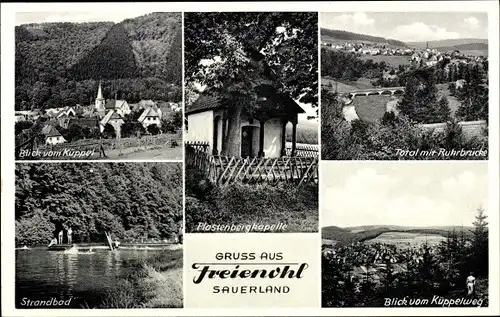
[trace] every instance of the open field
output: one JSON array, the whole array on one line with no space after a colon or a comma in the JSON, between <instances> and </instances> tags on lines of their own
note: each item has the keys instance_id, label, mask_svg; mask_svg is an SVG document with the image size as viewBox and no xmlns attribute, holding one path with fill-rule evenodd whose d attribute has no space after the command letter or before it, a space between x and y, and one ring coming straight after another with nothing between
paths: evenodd
<instances>
[{"instance_id":1,"label":"open field","mask_svg":"<svg viewBox=\"0 0 500 317\"><path fill-rule=\"evenodd\" d=\"M386 111L386 103L390 100L390 96L381 95L379 96L356 96L353 101L353 104L357 113L359 117L362 121L369 122L373 123L378 121L382 118Z\"/></svg>"},{"instance_id":2,"label":"open field","mask_svg":"<svg viewBox=\"0 0 500 317\"><path fill-rule=\"evenodd\" d=\"M466 55L467 56L488 56L488 50L461 50L460 52Z\"/></svg>"},{"instance_id":3,"label":"open field","mask_svg":"<svg viewBox=\"0 0 500 317\"><path fill-rule=\"evenodd\" d=\"M322 227L322 239L336 241L338 245L342 246L357 242L373 241L378 238L385 241L401 239L402 242L411 242L407 239L417 239L414 241L419 241L420 237L428 237L429 241L438 241L440 236L444 239L450 231L464 232L466 236L470 235L470 227L427 227L423 228L417 227L408 227L385 225L387 226L377 225L372 226L362 226L358 227L344 228L334 226ZM374 241L378 243L383 241Z\"/></svg>"},{"instance_id":4,"label":"open field","mask_svg":"<svg viewBox=\"0 0 500 317\"><path fill-rule=\"evenodd\" d=\"M297 125L297 143L310 144L318 144L318 122L311 120L306 121L300 121ZM286 140L290 142L292 141L292 125L288 124L286 128Z\"/></svg>"},{"instance_id":5,"label":"open field","mask_svg":"<svg viewBox=\"0 0 500 317\"><path fill-rule=\"evenodd\" d=\"M321 84L322 88L326 88L330 89L329 85L331 84L331 89L335 91L336 83L337 85L338 92L349 92L357 90L368 89L373 88L373 86L370 79L366 78L360 78L356 81L337 81L329 77L322 77Z\"/></svg>"},{"instance_id":6,"label":"open field","mask_svg":"<svg viewBox=\"0 0 500 317\"><path fill-rule=\"evenodd\" d=\"M322 245L327 245L331 247L335 246L336 242L337 243L335 240L325 239L320 240L322 241Z\"/></svg>"},{"instance_id":7,"label":"open field","mask_svg":"<svg viewBox=\"0 0 500 317\"><path fill-rule=\"evenodd\" d=\"M374 238L366 241L363 243L371 244L376 243L393 244L399 247L417 247L425 243L432 245L438 244L442 241L446 240L446 238L440 235L430 234L415 233L405 232L385 232L380 235Z\"/></svg>"},{"instance_id":8,"label":"open field","mask_svg":"<svg viewBox=\"0 0 500 317\"><path fill-rule=\"evenodd\" d=\"M323 77L322 76L321 81L322 88L327 89L334 92L336 88L338 92L348 92L358 89L354 86L352 86L335 80L327 77Z\"/></svg>"},{"instance_id":9,"label":"open field","mask_svg":"<svg viewBox=\"0 0 500 317\"><path fill-rule=\"evenodd\" d=\"M379 55L374 55L376 56L368 55L361 55L359 56L361 60L372 60L379 63L379 62L383 61L393 67L397 67L400 65L409 65L411 64L409 56L401 56Z\"/></svg>"}]
</instances>

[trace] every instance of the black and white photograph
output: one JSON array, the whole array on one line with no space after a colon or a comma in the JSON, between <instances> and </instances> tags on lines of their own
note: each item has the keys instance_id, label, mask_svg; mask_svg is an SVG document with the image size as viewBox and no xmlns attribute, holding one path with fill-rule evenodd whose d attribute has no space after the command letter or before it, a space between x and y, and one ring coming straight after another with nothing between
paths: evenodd
<instances>
[{"instance_id":1,"label":"black and white photograph","mask_svg":"<svg viewBox=\"0 0 500 317\"><path fill-rule=\"evenodd\" d=\"M182 163L43 163L17 163L15 172L15 307L19 309L116 308L183 308L183 190Z\"/></svg>"},{"instance_id":2,"label":"black and white photograph","mask_svg":"<svg viewBox=\"0 0 500 317\"><path fill-rule=\"evenodd\" d=\"M328 160L488 160L488 103L489 97L488 72L488 15L484 12L340 12L336 13L321 13L321 123L322 159Z\"/></svg>"},{"instance_id":3,"label":"black and white photograph","mask_svg":"<svg viewBox=\"0 0 500 317\"><path fill-rule=\"evenodd\" d=\"M363 163L343 162L322 164L320 197L322 201L321 209L322 267L322 307L489 307L489 266L488 181L487 164L480 162L456 162L452 164L437 162L425 164L412 162L388 164L384 162Z\"/></svg>"},{"instance_id":4,"label":"black and white photograph","mask_svg":"<svg viewBox=\"0 0 500 317\"><path fill-rule=\"evenodd\" d=\"M318 14L314 12L210 12L210 13L184 13L185 122L186 204L186 232L318 232L318 47Z\"/></svg>"},{"instance_id":5,"label":"black and white photograph","mask_svg":"<svg viewBox=\"0 0 500 317\"><path fill-rule=\"evenodd\" d=\"M15 160L80 160L84 159L105 160L182 160L182 14L178 12L143 12L140 8L136 11L124 12L25 12L16 13L15 40Z\"/></svg>"}]
</instances>

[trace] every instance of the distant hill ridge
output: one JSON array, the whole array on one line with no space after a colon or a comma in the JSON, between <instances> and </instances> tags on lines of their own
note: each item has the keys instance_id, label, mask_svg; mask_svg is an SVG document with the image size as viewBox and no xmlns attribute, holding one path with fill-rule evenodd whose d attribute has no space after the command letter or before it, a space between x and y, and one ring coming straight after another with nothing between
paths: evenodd
<instances>
[{"instance_id":1,"label":"distant hill ridge","mask_svg":"<svg viewBox=\"0 0 500 317\"><path fill-rule=\"evenodd\" d=\"M333 30L321 28L321 36L327 36L331 38L339 40L352 41L366 41L380 43L386 43L397 46L401 46L403 47L408 46L404 42L392 39L389 39L381 37L373 36L362 34L339 30Z\"/></svg>"},{"instance_id":2,"label":"distant hill ridge","mask_svg":"<svg viewBox=\"0 0 500 317\"><path fill-rule=\"evenodd\" d=\"M457 232L463 231L466 235L470 235L470 231L472 227L451 226L419 227L411 227L384 225L371 225L366 226L362 226L342 228L335 226L322 227L321 234L322 239L332 240L337 241L337 246L342 246L357 242L363 242L367 240L373 239L386 232L402 232L426 234L439 235L447 237L448 233L454 230Z\"/></svg>"},{"instance_id":3,"label":"distant hill ridge","mask_svg":"<svg viewBox=\"0 0 500 317\"><path fill-rule=\"evenodd\" d=\"M488 44L480 43L471 43L467 44L463 44L451 46L435 47L439 51L452 51L456 50L461 51L467 51L472 50L487 51L488 49Z\"/></svg>"},{"instance_id":4,"label":"distant hill ridge","mask_svg":"<svg viewBox=\"0 0 500 317\"><path fill-rule=\"evenodd\" d=\"M465 38L463 39L454 39L438 40L432 41L408 42L407 44L408 46L418 48L426 48L427 44L431 48L458 46L470 44L484 44L488 44L488 39L470 38Z\"/></svg>"},{"instance_id":5,"label":"distant hill ridge","mask_svg":"<svg viewBox=\"0 0 500 317\"><path fill-rule=\"evenodd\" d=\"M412 42L405 42L397 40L357 33L340 30L334 30L323 28L321 28L321 35L335 40L354 41L364 41L385 44L385 43L397 46L425 49L428 45L429 48L435 48L441 51L450 51L457 50L461 51L472 50L488 50L488 39L474 38L452 39L428 41Z\"/></svg>"}]
</instances>

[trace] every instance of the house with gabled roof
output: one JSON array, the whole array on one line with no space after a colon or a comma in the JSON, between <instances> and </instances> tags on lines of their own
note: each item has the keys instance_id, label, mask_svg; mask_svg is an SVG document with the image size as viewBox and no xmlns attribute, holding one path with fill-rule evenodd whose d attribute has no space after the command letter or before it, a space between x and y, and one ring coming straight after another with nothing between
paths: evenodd
<instances>
[{"instance_id":1,"label":"house with gabled roof","mask_svg":"<svg viewBox=\"0 0 500 317\"><path fill-rule=\"evenodd\" d=\"M66 142L65 138L62 135L54 126L50 125L45 125L42 129L41 133L45 136L45 143L49 145L53 145Z\"/></svg>"},{"instance_id":2,"label":"house with gabled roof","mask_svg":"<svg viewBox=\"0 0 500 317\"><path fill-rule=\"evenodd\" d=\"M156 124L159 128L161 125L162 111L156 106L150 106L146 108L145 108L138 119L138 122L142 124L144 128L146 128L150 125Z\"/></svg>"},{"instance_id":3,"label":"house with gabled roof","mask_svg":"<svg viewBox=\"0 0 500 317\"><path fill-rule=\"evenodd\" d=\"M101 119L100 124L99 123L101 134L104 130L106 125L109 124L114 128L118 136L121 130L121 126L124 122L123 117L118 112L113 109L108 111L106 115Z\"/></svg>"},{"instance_id":4,"label":"house with gabled roof","mask_svg":"<svg viewBox=\"0 0 500 317\"><path fill-rule=\"evenodd\" d=\"M106 101L105 108L106 112L113 110L119 114L119 115L124 116L131 113L131 109L126 100L121 100L111 99Z\"/></svg>"}]
</instances>

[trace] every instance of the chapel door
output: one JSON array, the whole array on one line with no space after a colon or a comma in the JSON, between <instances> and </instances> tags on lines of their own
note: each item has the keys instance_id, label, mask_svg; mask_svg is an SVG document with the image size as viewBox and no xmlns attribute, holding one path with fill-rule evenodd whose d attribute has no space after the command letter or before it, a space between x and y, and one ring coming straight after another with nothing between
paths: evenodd
<instances>
[{"instance_id":1,"label":"chapel door","mask_svg":"<svg viewBox=\"0 0 500 317\"><path fill-rule=\"evenodd\" d=\"M251 157L253 152L252 149L253 131L253 127L251 126L244 126L242 127L241 136L241 157Z\"/></svg>"}]
</instances>

